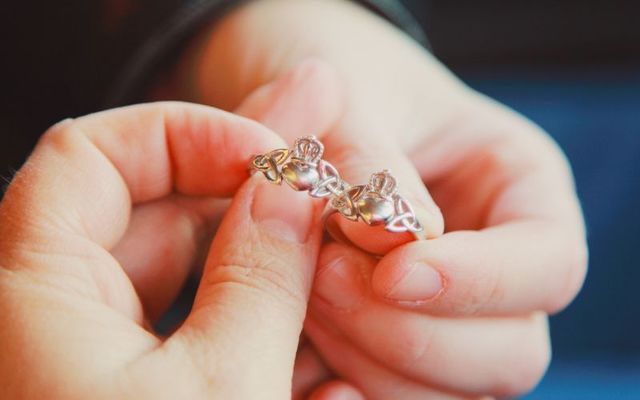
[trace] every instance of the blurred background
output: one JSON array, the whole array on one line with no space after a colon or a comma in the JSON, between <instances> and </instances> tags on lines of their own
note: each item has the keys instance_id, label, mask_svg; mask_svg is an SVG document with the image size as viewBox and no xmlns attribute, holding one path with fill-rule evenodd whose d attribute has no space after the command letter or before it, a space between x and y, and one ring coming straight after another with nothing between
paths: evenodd
<instances>
[{"instance_id":1,"label":"blurred background","mask_svg":"<svg viewBox=\"0 0 640 400\"><path fill-rule=\"evenodd\" d=\"M541 384L527 399L640 399L640 262L636 252L640 246L640 1L547 0L527 1L468 0L416 1L405 1L420 19L436 56L473 88L508 105L537 123L553 136L563 148L572 164L587 223L590 254L589 272L582 292L566 310L550 319L554 357L550 369Z\"/></svg>"},{"instance_id":2,"label":"blurred background","mask_svg":"<svg viewBox=\"0 0 640 400\"><path fill-rule=\"evenodd\" d=\"M590 269L583 291L571 306L551 320L554 349L554 361L540 386L525 399L640 399L640 263L634 251L640 248L640 1L550 0L525 1L471 0L403 0L424 27L435 55L472 87L514 108L547 130L561 144L573 167L589 230ZM0 176L8 178L19 167L42 131L63 117L81 115L101 108L107 91L127 56L140 45L140 36L183 0L109 0L107 9L100 1L70 0L59 2L37 1L1 2L0 42L2 46L0 108ZM142 21L123 19L137 3L138 8L154 10Z\"/></svg>"}]
</instances>

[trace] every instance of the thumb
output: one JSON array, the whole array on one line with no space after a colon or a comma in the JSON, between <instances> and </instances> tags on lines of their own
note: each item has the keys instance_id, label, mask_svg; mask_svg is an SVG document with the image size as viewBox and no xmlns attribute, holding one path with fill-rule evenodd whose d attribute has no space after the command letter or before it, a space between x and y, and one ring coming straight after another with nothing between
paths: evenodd
<instances>
[{"instance_id":1,"label":"thumb","mask_svg":"<svg viewBox=\"0 0 640 400\"><path fill-rule=\"evenodd\" d=\"M293 365L301 331L322 232L311 200L307 195L264 182L261 176L256 175L245 183L234 199L214 241L192 312L176 336L178 340L187 338L186 345L203 364L203 368L215 369L216 379L231 391L220 398L255 398L259 392L263 398L286 398L290 396ZM225 388L217 386L216 393L225 392ZM239 380L242 385L226 384Z\"/></svg>"},{"instance_id":2,"label":"thumb","mask_svg":"<svg viewBox=\"0 0 640 400\"><path fill-rule=\"evenodd\" d=\"M244 184L235 196L220 226L210 252L192 312L178 332L170 340L180 357L186 352L210 381L215 382L215 391L219 398L290 398L293 367L322 234L319 219L320 202L315 202L305 193L294 192L287 187L276 186L266 182L261 174L257 174ZM328 66L307 61L274 82L256 90L245 102L239 111L287 135L324 131L338 116L339 95L336 91L319 89L336 86Z\"/></svg>"}]
</instances>

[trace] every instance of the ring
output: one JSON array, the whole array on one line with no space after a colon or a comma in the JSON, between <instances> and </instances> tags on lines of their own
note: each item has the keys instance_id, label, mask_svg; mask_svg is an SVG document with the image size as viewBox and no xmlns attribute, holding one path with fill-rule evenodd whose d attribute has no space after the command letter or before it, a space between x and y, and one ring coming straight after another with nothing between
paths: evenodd
<instances>
[{"instance_id":1,"label":"ring","mask_svg":"<svg viewBox=\"0 0 640 400\"><path fill-rule=\"evenodd\" d=\"M347 186L339 195L332 197L325 207L323 218L328 231L335 237L343 241L346 239L343 234L339 233L329 221L330 216L337 213L352 221L360 219L370 226L383 225L387 231L397 233L410 232L417 240L424 239L424 229L417 217L410 203L397 192L397 181L388 170L372 174L367 185Z\"/></svg>"},{"instance_id":2,"label":"ring","mask_svg":"<svg viewBox=\"0 0 640 400\"><path fill-rule=\"evenodd\" d=\"M307 191L312 196L318 198L329 198L323 214L323 220L328 231L336 239L349 242L345 236L330 221L330 216L337 213L352 221L362 220L370 226L383 225L387 231L396 233L411 232L417 240L424 239L423 228L409 202L397 192L397 181L388 170L372 174L368 184L353 186L344 181L335 167L330 163L322 159L325 146L314 136L308 136L296 140L292 149L277 149L264 154L254 156L251 162L252 171L262 173L271 183L280 184L284 181L292 188L298 191Z\"/></svg>"},{"instance_id":3,"label":"ring","mask_svg":"<svg viewBox=\"0 0 640 400\"><path fill-rule=\"evenodd\" d=\"M311 196L321 198L340 195L346 187L346 183L341 178L335 167L328 162L322 159L324 148L323 144L314 136L296 139L293 149L277 149L265 154L254 156L251 163L251 170L258 172L262 172L267 179L276 184L281 184L283 180L291 187L298 191L308 191Z\"/></svg>"}]
</instances>

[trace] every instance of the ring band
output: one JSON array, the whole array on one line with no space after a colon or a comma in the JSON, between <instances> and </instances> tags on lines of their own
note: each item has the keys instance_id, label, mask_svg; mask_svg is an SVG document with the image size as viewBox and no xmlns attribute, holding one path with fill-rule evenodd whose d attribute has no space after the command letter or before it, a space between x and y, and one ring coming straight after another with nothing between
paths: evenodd
<instances>
[{"instance_id":1,"label":"ring band","mask_svg":"<svg viewBox=\"0 0 640 400\"><path fill-rule=\"evenodd\" d=\"M255 172L261 172L270 181L276 184L284 182L297 191L308 191L311 196L319 198L329 197L323 215L323 220L327 229L335 238L345 241L347 239L328 221L331 215L337 213L352 221L362 220L369 225L383 225L387 231L396 233L411 232L417 240L424 239L423 228L409 202L397 192L397 181L388 170L372 174L368 184L353 186L344 181L335 167L323 159L324 146L314 135L296 139L293 149L277 149L267 153L254 156L251 162L251 169Z\"/></svg>"}]
</instances>

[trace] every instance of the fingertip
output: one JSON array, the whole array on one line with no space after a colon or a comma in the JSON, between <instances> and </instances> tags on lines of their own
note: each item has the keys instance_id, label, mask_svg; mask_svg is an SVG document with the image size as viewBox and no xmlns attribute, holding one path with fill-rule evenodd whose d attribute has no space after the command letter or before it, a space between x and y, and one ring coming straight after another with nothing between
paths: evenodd
<instances>
[{"instance_id":1,"label":"fingertip","mask_svg":"<svg viewBox=\"0 0 640 400\"><path fill-rule=\"evenodd\" d=\"M420 223L423 229L422 236L426 239L434 239L443 235L445 230L445 224L444 217L438 206L432 201L430 207L415 207L414 211L417 219Z\"/></svg>"},{"instance_id":2,"label":"fingertip","mask_svg":"<svg viewBox=\"0 0 640 400\"><path fill-rule=\"evenodd\" d=\"M343 381L333 381L326 383L315 390L309 398L309 400L365 400L365 398L361 391L354 386Z\"/></svg>"},{"instance_id":3,"label":"fingertip","mask_svg":"<svg viewBox=\"0 0 640 400\"><path fill-rule=\"evenodd\" d=\"M258 121L279 133L289 142L304 134L313 134L320 137L335 123L341 112L343 103L341 90L337 73L333 67L321 59L311 58L301 62L275 80L256 89L238 108L236 112L247 117Z\"/></svg>"},{"instance_id":4,"label":"fingertip","mask_svg":"<svg viewBox=\"0 0 640 400\"><path fill-rule=\"evenodd\" d=\"M167 139L172 171L177 189L191 195L209 195L215 187L215 195L229 197L235 193L248 176L247 172L252 156L285 146L281 138L271 129L253 120L206 106L182 105L177 102L165 118L167 129ZM194 169L194 160L202 160Z\"/></svg>"}]
</instances>

